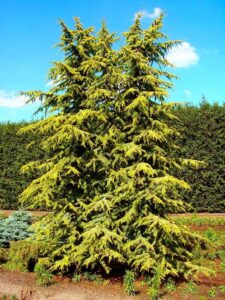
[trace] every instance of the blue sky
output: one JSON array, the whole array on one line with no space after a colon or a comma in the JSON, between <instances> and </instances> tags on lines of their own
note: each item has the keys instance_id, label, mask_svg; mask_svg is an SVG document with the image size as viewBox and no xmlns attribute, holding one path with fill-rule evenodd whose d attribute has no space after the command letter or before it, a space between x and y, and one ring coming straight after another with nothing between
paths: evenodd
<instances>
[{"instance_id":1,"label":"blue sky","mask_svg":"<svg viewBox=\"0 0 225 300\"><path fill-rule=\"evenodd\" d=\"M145 1L141 0L84 0L80 1L74 0L0 0L0 21L1 35L0 58L0 122L10 121L31 120L35 109L34 105L24 105L24 98L17 96L17 92L33 89L46 89L47 75L51 62L60 59L60 50L52 46L58 42L60 34L60 29L57 22L59 18L63 19L69 26L73 25L72 17L77 15L85 26L93 26L98 30L102 19L106 20L110 30L120 35L132 24L135 14L141 11L143 27L147 27L162 10L166 14L164 22L164 32L168 34L171 39L179 39L185 42L177 48L172 50L168 57L177 67L172 71L179 77L170 93L169 101L173 101L198 103L203 93L210 102L216 101L220 103L225 102L225 81L224 77L225 61L225 0L191 0L187 1L179 0L170 1L166 0Z\"/></svg>"}]
</instances>

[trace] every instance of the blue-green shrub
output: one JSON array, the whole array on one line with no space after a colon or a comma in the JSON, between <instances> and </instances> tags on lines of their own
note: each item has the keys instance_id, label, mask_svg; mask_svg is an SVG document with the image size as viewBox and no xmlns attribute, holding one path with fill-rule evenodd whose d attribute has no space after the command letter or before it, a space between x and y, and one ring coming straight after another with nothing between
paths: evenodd
<instances>
[{"instance_id":1,"label":"blue-green shrub","mask_svg":"<svg viewBox=\"0 0 225 300\"><path fill-rule=\"evenodd\" d=\"M24 211L17 211L12 214L12 215L5 219L0 219L0 247L9 247L9 245L10 241L14 241L23 240L30 236L31 234L32 233L28 230L32 222L32 216L31 214Z\"/></svg>"}]
</instances>

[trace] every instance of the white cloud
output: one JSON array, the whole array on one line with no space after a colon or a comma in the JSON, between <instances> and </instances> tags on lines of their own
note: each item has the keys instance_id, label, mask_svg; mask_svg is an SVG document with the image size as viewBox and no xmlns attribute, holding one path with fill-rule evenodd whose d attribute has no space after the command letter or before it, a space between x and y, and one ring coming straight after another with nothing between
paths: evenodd
<instances>
[{"instance_id":1,"label":"white cloud","mask_svg":"<svg viewBox=\"0 0 225 300\"><path fill-rule=\"evenodd\" d=\"M147 18L152 19L159 17L162 12L162 9L157 7L155 8L154 9L152 13L150 13L146 10L139 11L136 13L135 14L135 19L140 16L143 18Z\"/></svg>"},{"instance_id":2,"label":"white cloud","mask_svg":"<svg viewBox=\"0 0 225 300\"><path fill-rule=\"evenodd\" d=\"M13 92L7 92L3 90L0 90L0 107L4 107L15 108L21 107L26 103L27 99L27 97L26 96L18 95L17 93Z\"/></svg>"},{"instance_id":3,"label":"white cloud","mask_svg":"<svg viewBox=\"0 0 225 300\"><path fill-rule=\"evenodd\" d=\"M168 61L174 65L174 66L179 68L192 66L197 64L199 60L199 57L197 53L196 54L196 50L190 43L186 42L184 42L179 45L173 47L168 53L166 57Z\"/></svg>"},{"instance_id":4,"label":"white cloud","mask_svg":"<svg viewBox=\"0 0 225 300\"><path fill-rule=\"evenodd\" d=\"M185 88L184 93L187 98L190 98L192 95L191 91L187 89L186 90Z\"/></svg>"}]
</instances>

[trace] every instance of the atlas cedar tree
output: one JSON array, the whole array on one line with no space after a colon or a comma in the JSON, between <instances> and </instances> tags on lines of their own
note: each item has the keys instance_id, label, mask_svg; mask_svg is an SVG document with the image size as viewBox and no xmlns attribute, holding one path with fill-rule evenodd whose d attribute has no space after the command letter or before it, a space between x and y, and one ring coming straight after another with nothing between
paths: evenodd
<instances>
[{"instance_id":1,"label":"atlas cedar tree","mask_svg":"<svg viewBox=\"0 0 225 300\"><path fill-rule=\"evenodd\" d=\"M23 167L24 172L37 170L40 175L25 189L20 198L21 202L31 208L47 206L52 212L34 225L36 240L43 240L47 242L49 264L53 270L64 270L73 265L77 270L88 269L103 270L107 273L118 268L129 268L141 273L151 274L160 268L162 278L167 275L176 275L199 270L192 262L192 251L196 244L201 242L200 237L190 232L187 228L179 226L169 219L168 214L176 212L185 207L179 196L180 189L189 189L188 183L171 176L171 168L180 168L185 164L197 164L196 161L176 159L170 155L176 130L167 125L167 120L175 117L171 112L171 105L164 102L174 76L164 70L169 64L165 57L169 49L178 42L169 40L161 31L163 15L160 15L147 30L142 30L139 17L125 35L126 39L125 45L117 50L112 50L116 37L110 33L104 23L99 33L95 35L92 28L84 29L79 20L75 18L75 29L70 29L61 21L62 34L59 46L65 55L61 62L55 62L49 74L49 79L54 83L49 92L33 91L25 93L33 101L39 98L42 102L41 109L45 109L51 113L49 117L27 127L20 132L32 132L43 135L42 146L49 158L43 162L37 161L31 162Z\"/></svg>"}]
</instances>

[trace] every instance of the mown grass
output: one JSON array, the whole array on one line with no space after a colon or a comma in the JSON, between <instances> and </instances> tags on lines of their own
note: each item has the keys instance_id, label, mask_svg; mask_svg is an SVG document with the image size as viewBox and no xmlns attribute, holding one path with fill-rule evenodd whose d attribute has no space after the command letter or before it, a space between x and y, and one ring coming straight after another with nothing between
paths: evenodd
<instances>
[{"instance_id":1,"label":"mown grass","mask_svg":"<svg viewBox=\"0 0 225 300\"><path fill-rule=\"evenodd\" d=\"M208 226L212 226L225 225L225 216L203 216L196 214L192 214L187 216L183 215L172 216L169 218L172 218L176 223L189 226L204 226L204 225Z\"/></svg>"}]
</instances>

